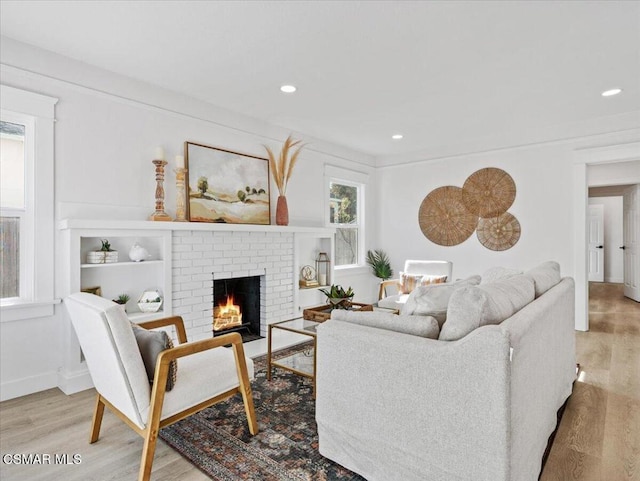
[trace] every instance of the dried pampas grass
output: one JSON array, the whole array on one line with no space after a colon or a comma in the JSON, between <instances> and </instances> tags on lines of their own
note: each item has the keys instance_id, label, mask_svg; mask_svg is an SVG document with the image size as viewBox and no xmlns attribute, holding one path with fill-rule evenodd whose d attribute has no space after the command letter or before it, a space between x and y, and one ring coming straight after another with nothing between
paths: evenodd
<instances>
[{"instance_id":1,"label":"dried pampas grass","mask_svg":"<svg viewBox=\"0 0 640 481\"><path fill-rule=\"evenodd\" d=\"M269 160L269 166L280 195L282 196L286 195L286 188L301 150L304 146L301 140L293 140L290 135L285 141L279 156L277 159L270 147L264 146L267 152ZM298 147L294 150L297 145Z\"/></svg>"}]
</instances>

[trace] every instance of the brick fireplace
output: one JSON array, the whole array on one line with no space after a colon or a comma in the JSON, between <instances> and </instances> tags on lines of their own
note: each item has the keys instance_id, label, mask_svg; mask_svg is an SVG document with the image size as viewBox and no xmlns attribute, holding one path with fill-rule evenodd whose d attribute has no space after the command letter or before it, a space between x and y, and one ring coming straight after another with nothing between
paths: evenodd
<instances>
[{"instance_id":1,"label":"brick fireplace","mask_svg":"<svg viewBox=\"0 0 640 481\"><path fill-rule=\"evenodd\" d=\"M234 279L249 276L260 276L260 336L266 336L267 324L290 317L293 309L293 273L294 233L243 231L189 231L175 230L172 235L172 291L173 313L183 317L188 338L192 341L212 337L212 307L214 303L214 283L221 279Z\"/></svg>"}]
</instances>

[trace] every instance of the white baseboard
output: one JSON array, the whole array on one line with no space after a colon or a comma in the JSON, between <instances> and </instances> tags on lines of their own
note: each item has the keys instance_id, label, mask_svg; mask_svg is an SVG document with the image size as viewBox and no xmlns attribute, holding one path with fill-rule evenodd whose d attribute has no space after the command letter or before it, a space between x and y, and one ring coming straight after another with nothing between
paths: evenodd
<instances>
[{"instance_id":1,"label":"white baseboard","mask_svg":"<svg viewBox=\"0 0 640 481\"><path fill-rule=\"evenodd\" d=\"M605 277L604 282L609 283L624 283L624 279L622 278L609 278Z\"/></svg>"},{"instance_id":2,"label":"white baseboard","mask_svg":"<svg viewBox=\"0 0 640 481\"><path fill-rule=\"evenodd\" d=\"M48 389L54 388L58 386L58 373L53 371L33 376L3 383L0 386L0 401L12 399Z\"/></svg>"},{"instance_id":3,"label":"white baseboard","mask_svg":"<svg viewBox=\"0 0 640 481\"><path fill-rule=\"evenodd\" d=\"M94 386L88 370L87 369L74 372L66 372L60 371L57 376L57 387L68 395L72 394L92 388Z\"/></svg>"}]
</instances>

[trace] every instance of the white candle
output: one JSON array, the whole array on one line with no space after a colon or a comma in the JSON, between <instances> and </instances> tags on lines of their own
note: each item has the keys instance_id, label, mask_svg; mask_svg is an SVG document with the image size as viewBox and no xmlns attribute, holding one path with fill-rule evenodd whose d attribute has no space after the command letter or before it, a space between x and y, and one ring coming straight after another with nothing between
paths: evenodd
<instances>
[{"instance_id":1,"label":"white candle","mask_svg":"<svg viewBox=\"0 0 640 481\"><path fill-rule=\"evenodd\" d=\"M319 274L319 284L325 286L327 282L327 275L325 274Z\"/></svg>"},{"instance_id":2,"label":"white candle","mask_svg":"<svg viewBox=\"0 0 640 481\"><path fill-rule=\"evenodd\" d=\"M175 157L176 167L184 169L185 167L185 160L183 155L176 155Z\"/></svg>"},{"instance_id":3,"label":"white candle","mask_svg":"<svg viewBox=\"0 0 640 481\"><path fill-rule=\"evenodd\" d=\"M155 151L155 155L154 160L164 160L165 157L164 150L162 147L156 147Z\"/></svg>"}]
</instances>

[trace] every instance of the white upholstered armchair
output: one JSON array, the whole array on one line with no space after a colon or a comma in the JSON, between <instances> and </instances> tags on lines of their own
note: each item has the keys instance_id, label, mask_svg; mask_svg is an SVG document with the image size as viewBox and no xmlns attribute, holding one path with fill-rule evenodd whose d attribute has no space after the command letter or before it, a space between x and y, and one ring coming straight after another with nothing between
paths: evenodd
<instances>
[{"instance_id":1,"label":"white upholstered armchair","mask_svg":"<svg viewBox=\"0 0 640 481\"><path fill-rule=\"evenodd\" d=\"M452 282L452 262L439 260L405 260L404 270L401 273L401 277L397 279L382 281L379 287L379 295L378 306L384 308L400 310L406 302L410 292L404 292L397 287L402 284L402 274L405 274L405 285L407 280L406 277L421 276L446 277L445 282ZM388 295L391 291L393 294Z\"/></svg>"},{"instance_id":2,"label":"white upholstered armchair","mask_svg":"<svg viewBox=\"0 0 640 481\"><path fill-rule=\"evenodd\" d=\"M238 393L242 394L250 433L255 435L258 431L249 379L253 377L253 362L244 356L241 335L233 333L188 344L182 318L172 317L138 324L148 330L174 325L180 346L162 351L157 358L153 385L151 387L131 324L121 307L106 299L86 293L77 293L67 297L64 301L78 338L97 392L96 402L90 436L90 444L98 441L104 406L109 407L115 414L144 439L139 477L139 481L147 481L150 477L157 437L160 429ZM178 359L177 379L171 391L166 391L170 362Z\"/></svg>"}]
</instances>

